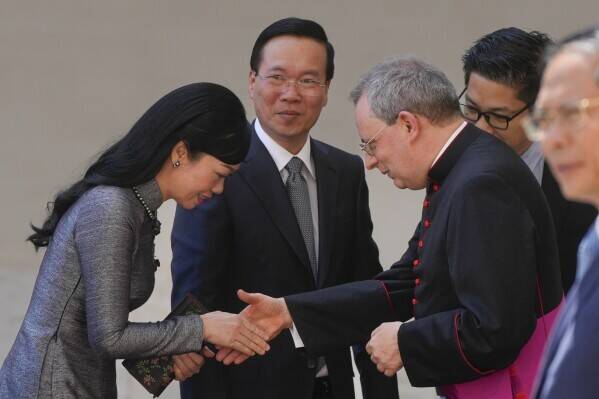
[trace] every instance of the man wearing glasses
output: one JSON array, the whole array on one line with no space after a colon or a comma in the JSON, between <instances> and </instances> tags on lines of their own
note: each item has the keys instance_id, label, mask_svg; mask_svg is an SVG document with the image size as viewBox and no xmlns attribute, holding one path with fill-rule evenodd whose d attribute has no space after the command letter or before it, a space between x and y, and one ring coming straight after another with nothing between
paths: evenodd
<instances>
[{"instance_id":1,"label":"man wearing glasses","mask_svg":"<svg viewBox=\"0 0 599 399\"><path fill-rule=\"evenodd\" d=\"M568 199L592 204L595 208L599 208L599 29L593 29L570 36L552 50L544 73L540 92L529 121L526 125L530 138L539 141L564 194ZM544 364L539 375L536 393L533 397L539 399L577 398L584 399L598 398L599 394L599 381L597 373L597 360L599 356L599 312L599 221L596 221L587 233L580 245L576 278L567 298L566 307L562 312L544 356Z\"/></svg>"},{"instance_id":2,"label":"man wearing glasses","mask_svg":"<svg viewBox=\"0 0 599 399\"><path fill-rule=\"evenodd\" d=\"M436 386L440 394L450 399L510 399L528 396L548 333L563 297L554 231L550 211L540 187L519 157L509 147L462 119L454 87L442 72L414 57L399 57L375 66L364 75L352 93L356 122L368 169L377 169L401 189L426 189L420 222L401 259L373 280L356 282L276 299L260 294L238 293L250 306L244 313L270 334L295 324L309 354L317 354L370 337L367 349L378 369L386 375L393 375L403 366L412 385L420 387Z\"/></svg>"},{"instance_id":3,"label":"man wearing glasses","mask_svg":"<svg viewBox=\"0 0 599 399\"><path fill-rule=\"evenodd\" d=\"M495 31L480 38L463 56L463 67L466 86L460 96L462 113L466 119L477 125L481 129L503 141L517 153L527 165L541 186L550 206L555 226L564 292L568 291L574 280L576 268L576 255L579 242L595 217L596 211L590 206L566 200L562 194L552 173L546 163L539 143L532 142L528 139L522 126L522 122L536 98L541 78L539 65L545 49L552 42L548 36L537 31L527 32L513 27Z\"/></svg>"},{"instance_id":4,"label":"man wearing glasses","mask_svg":"<svg viewBox=\"0 0 599 399\"><path fill-rule=\"evenodd\" d=\"M239 312L246 306L235 296L238 288L281 296L369 278L381 271L377 248L371 236L372 227L362 159L311 138L310 133L326 103L334 68L334 51L322 27L317 22L287 17L270 25L257 38L250 58L249 91L256 113L251 147L238 172L226 180L224 194L191 211L177 210L172 236L173 254L173 303L177 303L187 292L195 293L209 309ZM228 367L216 362L208 362L199 374L183 384L182 393L183 398L240 399L254 398L271 399L354 398L353 375L349 346L311 357L296 349L290 332L286 331L270 343L271 349L264 358L253 357L241 364ZM362 346L355 354L365 398L398 398L397 380L380 375ZM229 364L229 355L218 359Z\"/></svg>"}]
</instances>

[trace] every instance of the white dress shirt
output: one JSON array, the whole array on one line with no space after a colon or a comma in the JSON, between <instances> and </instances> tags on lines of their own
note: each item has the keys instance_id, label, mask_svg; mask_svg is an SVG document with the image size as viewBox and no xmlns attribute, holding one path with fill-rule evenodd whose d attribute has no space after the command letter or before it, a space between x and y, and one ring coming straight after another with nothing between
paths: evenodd
<instances>
[{"instance_id":1,"label":"white dress shirt","mask_svg":"<svg viewBox=\"0 0 599 399\"><path fill-rule=\"evenodd\" d=\"M317 187L314 161L311 155L311 144L309 135L301 150L295 155L291 153L273 140L263 129L258 119L255 119L254 128L259 139L263 143L273 160L282 178L283 184L285 184L289 173L285 167L294 156L300 158L304 164L301 173L307 184L310 199L310 203L313 225L315 249L315 254L318 265L319 247L318 210ZM293 324L290 331L296 348L303 348L304 344L294 324ZM317 377L323 377L328 375L328 370L325 364L317 373Z\"/></svg>"},{"instance_id":2,"label":"white dress shirt","mask_svg":"<svg viewBox=\"0 0 599 399\"><path fill-rule=\"evenodd\" d=\"M531 171L540 185L542 183L542 179L544 168L544 157L541 146L541 142L533 142L527 150L522 154L521 158L527 165Z\"/></svg>"},{"instance_id":3,"label":"white dress shirt","mask_svg":"<svg viewBox=\"0 0 599 399\"><path fill-rule=\"evenodd\" d=\"M294 156L300 158L304 164L301 173L305 180L308 188L313 225L315 249L315 255L318 263L319 250L318 209L317 189L315 167L313 159L311 155L311 144L309 136L306 142L300 151L294 155L277 143L263 130L258 119L256 119L254 125L255 130L259 139L264 145L274 161L282 179L284 186L289 173L285 167Z\"/></svg>"}]
</instances>

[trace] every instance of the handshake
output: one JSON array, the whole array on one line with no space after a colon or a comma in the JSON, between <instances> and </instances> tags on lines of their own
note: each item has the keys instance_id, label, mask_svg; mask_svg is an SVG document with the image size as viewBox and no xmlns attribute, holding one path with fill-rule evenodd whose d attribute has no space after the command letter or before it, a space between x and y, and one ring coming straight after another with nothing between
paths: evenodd
<instances>
[{"instance_id":1,"label":"handshake","mask_svg":"<svg viewBox=\"0 0 599 399\"><path fill-rule=\"evenodd\" d=\"M175 379L182 381L199 372L206 358L214 358L225 365L240 364L255 354L264 355L270 348L268 342L277 336L281 331L292 327L293 321L286 304L284 298L275 298L257 293L248 293L240 289L237 293L240 300L248 305L238 314L234 314L218 311L202 314L204 333L204 340L211 343L217 349L216 353L204 346L201 353L190 353L173 356L174 362ZM382 324L372 332L371 338L366 347L371 359L377 366L378 370L388 376L394 375L403 365L399 351L398 336L399 322Z\"/></svg>"},{"instance_id":2,"label":"handshake","mask_svg":"<svg viewBox=\"0 0 599 399\"><path fill-rule=\"evenodd\" d=\"M205 346L200 354L196 353L190 353L173 356L174 362L173 367L176 379L182 381L199 372L206 358L214 358L225 365L238 364L257 354L264 355L270 348L268 342L277 336L283 330L292 326L292 321L283 298L274 298L261 294L251 294L239 289L238 298L249 305L239 314L234 314L218 311L206 313L201 316L203 323L203 340L213 344L217 350L216 354Z\"/></svg>"}]
</instances>

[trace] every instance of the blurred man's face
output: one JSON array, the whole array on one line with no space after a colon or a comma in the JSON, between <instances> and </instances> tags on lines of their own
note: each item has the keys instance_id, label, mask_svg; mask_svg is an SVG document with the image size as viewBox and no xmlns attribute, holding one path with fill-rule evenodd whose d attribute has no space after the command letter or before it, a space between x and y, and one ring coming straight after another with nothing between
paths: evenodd
<instances>
[{"instance_id":1,"label":"blurred man's face","mask_svg":"<svg viewBox=\"0 0 599 399\"><path fill-rule=\"evenodd\" d=\"M573 50L566 50L554 58L546 68L538 98L535 107L535 115L547 115L544 133L543 150L565 196L569 199L592 203L599 207L599 107L595 105L587 107L581 106L581 99L599 99L599 83L597 79L597 69L599 65L599 57L593 58Z\"/></svg>"},{"instance_id":2,"label":"blurred man's face","mask_svg":"<svg viewBox=\"0 0 599 399\"><path fill-rule=\"evenodd\" d=\"M527 138L521 124L524 116L529 112L526 110L507 123L507 129L502 130L502 124L506 117L510 118L528 105L521 100L517 98L518 90L509 86L490 80L476 73L471 73L465 94L461 102L471 107L480 112L490 113L490 119L491 125L482 115L476 124L481 129L503 141L521 156L528 149L531 143Z\"/></svg>"}]
</instances>

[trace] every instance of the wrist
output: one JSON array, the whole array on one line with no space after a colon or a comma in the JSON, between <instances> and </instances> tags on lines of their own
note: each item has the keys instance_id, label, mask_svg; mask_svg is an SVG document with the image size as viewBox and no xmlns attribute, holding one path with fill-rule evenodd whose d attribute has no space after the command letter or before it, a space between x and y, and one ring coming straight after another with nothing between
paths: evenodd
<instances>
[{"instance_id":1,"label":"wrist","mask_svg":"<svg viewBox=\"0 0 599 399\"><path fill-rule=\"evenodd\" d=\"M287 328L291 328L293 324L293 320L291 316L287 306L284 298L279 298L283 310L282 314L283 322L283 327L289 329Z\"/></svg>"},{"instance_id":2,"label":"wrist","mask_svg":"<svg viewBox=\"0 0 599 399\"><path fill-rule=\"evenodd\" d=\"M200 317L202 321L202 334L203 332L202 339L204 341L211 341L212 337L211 325L210 318L209 314L204 314L200 316Z\"/></svg>"}]
</instances>

